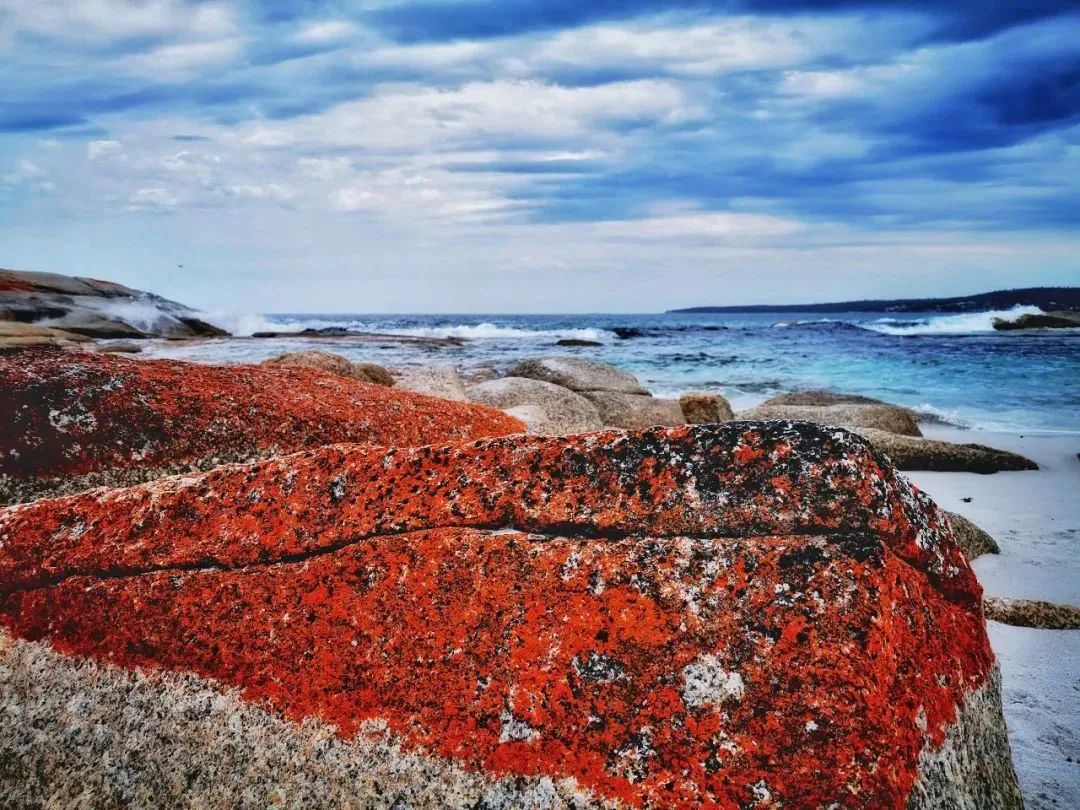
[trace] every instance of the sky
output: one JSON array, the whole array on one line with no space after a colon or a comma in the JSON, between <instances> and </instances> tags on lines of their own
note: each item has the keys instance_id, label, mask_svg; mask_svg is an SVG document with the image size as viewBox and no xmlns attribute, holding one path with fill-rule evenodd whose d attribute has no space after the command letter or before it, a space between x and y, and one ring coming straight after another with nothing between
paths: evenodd
<instances>
[{"instance_id":1,"label":"sky","mask_svg":"<svg viewBox=\"0 0 1080 810\"><path fill-rule=\"evenodd\" d=\"M1005 287L1080 284L1080 2L1064 0L934 0L700 0L675 4L652 0L418 0L400 3L334 0L0 0L0 266L109 278L209 310L275 312L648 312L682 306L961 294Z\"/></svg>"}]
</instances>

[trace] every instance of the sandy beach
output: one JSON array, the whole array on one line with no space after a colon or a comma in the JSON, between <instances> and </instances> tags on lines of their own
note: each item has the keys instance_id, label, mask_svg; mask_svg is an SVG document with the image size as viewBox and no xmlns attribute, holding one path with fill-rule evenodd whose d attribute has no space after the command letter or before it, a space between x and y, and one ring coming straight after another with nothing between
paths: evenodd
<instances>
[{"instance_id":1,"label":"sandy beach","mask_svg":"<svg viewBox=\"0 0 1080 810\"><path fill-rule=\"evenodd\" d=\"M1023 454L1039 463L1039 471L1003 472L985 476L962 473L908 472L904 474L943 507L968 517L998 540L1002 553L980 557L972 563L987 595L1080 604L1080 464L1080 436L1030 433L1016 434L967 431L943 426L923 425L924 433L934 438L958 442L977 442ZM1002 669L1004 707L1015 764L1028 807L1037 810L1080 807L1080 681L1080 631L1032 629L988 622L989 637Z\"/></svg>"}]
</instances>

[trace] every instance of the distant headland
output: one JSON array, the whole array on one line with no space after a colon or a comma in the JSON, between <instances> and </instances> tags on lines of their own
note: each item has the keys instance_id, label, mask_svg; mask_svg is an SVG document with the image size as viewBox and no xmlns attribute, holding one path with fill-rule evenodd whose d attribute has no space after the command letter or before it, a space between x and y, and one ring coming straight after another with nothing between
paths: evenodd
<instances>
[{"instance_id":1,"label":"distant headland","mask_svg":"<svg viewBox=\"0 0 1080 810\"><path fill-rule=\"evenodd\" d=\"M1017 306L1034 306L1047 311L1080 311L1080 287L1034 287L1029 288L1004 290L946 298L879 299L788 305L756 305L702 306L668 310L673 313L740 313L763 312L896 312L900 313L927 312L958 313L1005 309Z\"/></svg>"}]
</instances>

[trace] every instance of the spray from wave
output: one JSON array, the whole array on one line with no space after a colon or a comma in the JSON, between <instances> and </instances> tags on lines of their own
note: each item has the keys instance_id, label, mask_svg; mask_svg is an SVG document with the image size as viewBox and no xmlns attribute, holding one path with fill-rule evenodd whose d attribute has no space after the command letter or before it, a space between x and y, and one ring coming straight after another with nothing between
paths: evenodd
<instances>
[{"instance_id":1,"label":"spray from wave","mask_svg":"<svg viewBox=\"0 0 1080 810\"><path fill-rule=\"evenodd\" d=\"M263 315L254 313L214 312L199 312L198 317L213 325L225 330L236 337L247 337L259 332L299 332L305 328L303 324L296 322L270 319Z\"/></svg>"},{"instance_id":2,"label":"spray from wave","mask_svg":"<svg viewBox=\"0 0 1080 810\"><path fill-rule=\"evenodd\" d=\"M450 324L443 326L388 327L356 319L309 318L283 316L267 316L251 313L203 312L198 315L208 322L228 331L235 336L250 336L259 332L300 332L306 329L317 330L331 329L412 337L455 338L474 340L527 340L548 341L562 339L601 341L615 338L611 332L598 328L530 329L501 326L488 322L476 324Z\"/></svg>"},{"instance_id":3,"label":"spray from wave","mask_svg":"<svg viewBox=\"0 0 1080 810\"><path fill-rule=\"evenodd\" d=\"M939 316L920 319L906 319L884 318L859 324L862 328L890 335L970 334L994 331L994 320L1012 321L1024 315L1043 314L1043 310L1034 306L1017 306L1010 309Z\"/></svg>"},{"instance_id":4,"label":"spray from wave","mask_svg":"<svg viewBox=\"0 0 1080 810\"><path fill-rule=\"evenodd\" d=\"M532 330L510 327L502 327L489 322L485 322L474 325L454 325L435 327L423 327L381 330L391 334L422 337L451 337L473 339L547 340L556 339L572 339L600 341L614 336L605 330L590 328L579 328L544 330Z\"/></svg>"}]
</instances>

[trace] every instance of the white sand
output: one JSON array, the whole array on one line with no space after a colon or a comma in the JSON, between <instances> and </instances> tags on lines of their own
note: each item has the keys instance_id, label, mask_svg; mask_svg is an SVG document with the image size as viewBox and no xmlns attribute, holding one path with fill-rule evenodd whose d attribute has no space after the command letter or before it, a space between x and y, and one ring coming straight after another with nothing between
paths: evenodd
<instances>
[{"instance_id":1,"label":"white sand","mask_svg":"<svg viewBox=\"0 0 1080 810\"><path fill-rule=\"evenodd\" d=\"M936 426L922 426L926 435L951 441L980 443L1020 453L1039 463L1039 471L1005 472L987 476L962 473L909 472L905 474L944 508L968 517L998 540L1002 554L982 556L972 564L988 595L1037 599L1080 605L1080 458L1080 435L1010 434L968 431ZM988 631L1003 672L1005 713L1015 762L1028 810L1080 808L1080 630L1058 631L1018 628L990 622Z\"/></svg>"}]
</instances>

